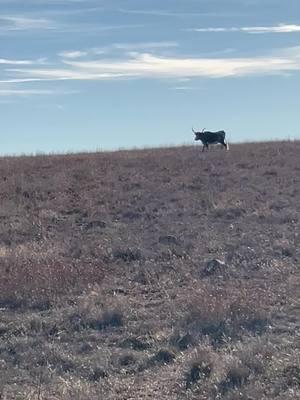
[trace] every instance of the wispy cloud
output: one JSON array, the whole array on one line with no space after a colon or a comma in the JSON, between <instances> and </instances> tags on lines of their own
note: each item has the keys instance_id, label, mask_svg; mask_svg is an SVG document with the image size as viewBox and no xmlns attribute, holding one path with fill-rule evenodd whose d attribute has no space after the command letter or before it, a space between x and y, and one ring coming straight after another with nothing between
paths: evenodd
<instances>
[{"instance_id":1,"label":"wispy cloud","mask_svg":"<svg viewBox=\"0 0 300 400\"><path fill-rule=\"evenodd\" d=\"M300 25L292 24L280 24L275 26L264 26L242 27L216 27L200 28L190 29L191 31L202 32L242 32L252 34L278 33L289 33L300 32Z\"/></svg>"},{"instance_id":2,"label":"wispy cloud","mask_svg":"<svg viewBox=\"0 0 300 400\"><path fill-rule=\"evenodd\" d=\"M0 57L0 65L36 65L45 64L47 59L43 58L42 58L35 60L21 60L5 59L1 59Z\"/></svg>"},{"instance_id":3,"label":"wispy cloud","mask_svg":"<svg viewBox=\"0 0 300 400\"><path fill-rule=\"evenodd\" d=\"M43 8L42 13L44 16L51 17L69 16L67 17L93 13L93 14L98 13L102 13L107 10L103 7L99 6L93 6L89 7L82 1L83 2L78 2L76 3L80 6L79 7L74 4L70 3L70 4L68 2L64 5L69 5L71 6L66 7L62 7L58 4L57 3L58 7L48 8ZM35 16L40 14L42 12L39 10L34 10L30 12L30 15ZM55 5L55 3L51 3L51 7Z\"/></svg>"},{"instance_id":4,"label":"wispy cloud","mask_svg":"<svg viewBox=\"0 0 300 400\"><path fill-rule=\"evenodd\" d=\"M23 83L40 82L46 80L42 78L5 78L1 80L0 81L1 84L4 83L14 84Z\"/></svg>"},{"instance_id":5,"label":"wispy cloud","mask_svg":"<svg viewBox=\"0 0 300 400\"><path fill-rule=\"evenodd\" d=\"M194 90L195 88L191 86L175 86L170 89L181 91L185 91Z\"/></svg>"},{"instance_id":6,"label":"wispy cloud","mask_svg":"<svg viewBox=\"0 0 300 400\"><path fill-rule=\"evenodd\" d=\"M133 29L144 28L145 24L119 24L113 25L115 24L107 25L103 24L75 23L70 22L63 24L57 25L56 31L62 33L64 32L78 34L79 31L82 34L99 34L107 32L120 31L124 30L125 31Z\"/></svg>"},{"instance_id":7,"label":"wispy cloud","mask_svg":"<svg viewBox=\"0 0 300 400\"><path fill-rule=\"evenodd\" d=\"M74 59L82 57L87 55L88 53L85 51L62 51L64 52L60 52L59 55L60 57L70 59Z\"/></svg>"},{"instance_id":8,"label":"wispy cloud","mask_svg":"<svg viewBox=\"0 0 300 400\"><path fill-rule=\"evenodd\" d=\"M70 18L70 14L74 14L74 10L69 13L64 10L55 12L59 15L64 13L69 17L67 18L54 18L56 19L41 18L40 14L36 13L35 16L29 14L19 15L0 15L0 35L8 35L14 33L44 31L57 34L66 33L76 33L80 32L83 34L93 34L104 32L123 30L134 29L144 27L144 24L113 24L91 23L79 22Z\"/></svg>"},{"instance_id":9,"label":"wispy cloud","mask_svg":"<svg viewBox=\"0 0 300 400\"><path fill-rule=\"evenodd\" d=\"M157 49L170 48L177 47L179 43L172 41L161 41L159 42L150 42L130 43L116 43L112 45L112 48L117 49L131 51L139 50L144 49L142 50L148 49L152 49L150 50Z\"/></svg>"},{"instance_id":10,"label":"wispy cloud","mask_svg":"<svg viewBox=\"0 0 300 400\"><path fill-rule=\"evenodd\" d=\"M158 17L169 17L184 18L191 17L195 18L204 17L214 17L212 18L221 17L229 17L240 16L240 14L235 13L213 12L181 12L179 11L175 12L170 10L156 9L149 10L147 9L127 9L121 8L117 10L120 12L120 13L142 15Z\"/></svg>"},{"instance_id":11,"label":"wispy cloud","mask_svg":"<svg viewBox=\"0 0 300 400\"><path fill-rule=\"evenodd\" d=\"M35 30L44 30L55 29L55 25L54 22L44 18L31 18L26 16L20 15L2 15L0 18L0 31L12 31Z\"/></svg>"},{"instance_id":12,"label":"wispy cloud","mask_svg":"<svg viewBox=\"0 0 300 400\"><path fill-rule=\"evenodd\" d=\"M32 95L45 95L56 94L56 92L51 90L47 90L29 89L0 89L0 96L14 96L19 95L17 96Z\"/></svg>"},{"instance_id":13,"label":"wispy cloud","mask_svg":"<svg viewBox=\"0 0 300 400\"><path fill-rule=\"evenodd\" d=\"M11 65L32 65L33 63L33 61L29 60L14 60L4 59L0 59L0 64Z\"/></svg>"},{"instance_id":14,"label":"wispy cloud","mask_svg":"<svg viewBox=\"0 0 300 400\"><path fill-rule=\"evenodd\" d=\"M135 52L143 50L170 49L178 46L178 42L168 41L162 41L158 42L134 42L130 43L126 42L114 43L108 46L96 47L83 50L73 50L60 52L58 55L63 58L68 59L75 59L87 56L96 56L108 54L113 54L116 50L120 55L120 51L127 52Z\"/></svg>"},{"instance_id":15,"label":"wispy cloud","mask_svg":"<svg viewBox=\"0 0 300 400\"><path fill-rule=\"evenodd\" d=\"M77 91L68 91L58 90L52 89L54 90L48 89L21 89L13 88L1 89L0 87L0 97L5 97L26 96L33 96L40 95L38 96L44 95L42 96L57 95L64 95L78 93Z\"/></svg>"},{"instance_id":16,"label":"wispy cloud","mask_svg":"<svg viewBox=\"0 0 300 400\"><path fill-rule=\"evenodd\" d=\"M91 60L80 60L64 59L62 64L55 68L12 68L5 71L12 76L1 82L10 82L14 81L14 83L30 81L89 80L109 80L125 78L169 79L177 78L215 78L238 77L258 75L284 74L300 70L300 51L299 47L294 47L267 54L263 56L220 58L187 58L159 56L147 53L133 53L125 58L121 59Z\"/></svg>"}]
</instances>

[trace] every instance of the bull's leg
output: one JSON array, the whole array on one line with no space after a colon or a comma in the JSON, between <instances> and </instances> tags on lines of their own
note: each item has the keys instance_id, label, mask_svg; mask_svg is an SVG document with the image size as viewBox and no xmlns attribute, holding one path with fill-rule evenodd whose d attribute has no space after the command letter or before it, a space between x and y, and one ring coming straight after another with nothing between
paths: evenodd
<instances>
[{"instance_id":1,"label":"bull's leg","mask_svg":"<svg viewBox=\"0 0 300 400\"><path fill-rule=\"evenodd\" d=\"M227 145L225 141L226 140L222 140L220 143L222 144L223 148L227 150Z\"/></svg>"}]
</instances>

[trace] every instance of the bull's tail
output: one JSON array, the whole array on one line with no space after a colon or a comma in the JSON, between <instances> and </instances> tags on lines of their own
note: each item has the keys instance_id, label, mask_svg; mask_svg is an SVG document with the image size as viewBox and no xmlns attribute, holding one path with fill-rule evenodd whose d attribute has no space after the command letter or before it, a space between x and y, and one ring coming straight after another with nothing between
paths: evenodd
<instances>
[{"instance_id":1,"label":"bull's tail","mask_svg":"<svg viewBox=\"0 0 300 400\"><path fill-rule=\"evenodd\" d=\"M225 148L228 152L229 148L229 143L228 145L227 139L226 141L224 137L224 140Z\"/></svg>"}]
</instances>

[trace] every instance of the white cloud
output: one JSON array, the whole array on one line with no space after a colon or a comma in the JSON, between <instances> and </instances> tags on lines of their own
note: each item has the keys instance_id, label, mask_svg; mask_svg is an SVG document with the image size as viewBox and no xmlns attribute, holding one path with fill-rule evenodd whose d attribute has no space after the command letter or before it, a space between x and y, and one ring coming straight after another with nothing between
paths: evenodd
<instances>
[{"instance_id":1,"label":"white cloud","mask_svg":"<svg viewBox=\"0 0 300 400\"><path fill-rule=\"evenodd\" d=\"M61 90L41 89L19 89L8 87L10 88L3 88L5 89L0 88L0 97L21 96L46 95L62 95L78 93L77 91L65 91Z\"/></svg>"},{"instance_id":2,"label":"white cloud","mask_svg":"<svg viewBox=\"0 0 300 400\"><path fill-rule=\"evenodd\" d=\"M50 90L29 89L28 89L0 89L0 96L13 96L20 95L18 96L31 95L43 95L56 94L54 91Z\"/></svg>"},{"instance_id":3,"label":"white cloud","mask_svg":"<svg viewBox=\"0 0 300 400\"><path fill-rule=\"evenodd\" d=\"M88 53L85 51L64 51L60 53L59 52L59 56L63 57L64 58L73 59L82 57L87 55Z\"/></svg>"},{"instance_id":4,"label":"white cloud","mask_svg":"<svg viewBox=\"0 0 300 400\"><path fill-rule=\"evenodd\" d=\"M289 33L300 32L300 25L292 24L281 24L274 26L264 26L242 27L228 27L230 28L222 27L217 27L199 28L191 29L192 31L201 32L243 32L251 34L277 33Z\"/></svg>"},{"instance_id":5,"label":"white cloud","mask_svg":"<svg viewBox=\"0 0 300 400\"><path fill-rule=\"evenodd\" d=\"M55 29L54 23L48 19L40 18L31 18L26 16L18 15L2 15L0 18L0 31L14 31L42 29L43 30Z\"/></svg>"},{"instance_id":6,"label":"white cloud","mask_svg":"<svg viewBox=\"0 0 300 400\"><path fill-rule=\"evenodd\" d=\"M251 33L255 33L259 34L266 33L287 33L300 32L300 25L291 25L279 24L281 25L270 27L248 27L242 28L244 32Z\"/></svg>"},{"instance_id":7,"label":"white cloud","mask_svg":"<svg viewBox=\"0 0 300 400\"><path fill-rule=\"evenodd\" d=\"M126 42L114 43L107 46L90 48L83 51L79 50L62 51L58 55L63 58L70 59L74 59L79 58L90 55L90 56L101 55L112 53L117 51L120 55L120 51L127 52L136 52L139 50L169 49L178 46L178 43L171 41L161 41L159 42L134 42L130 43Z\"/></svg>"},{"instance_id":8,"label":"white cloud","mask_svg":"<svg viewBox=\"0 0 300 400\"><path fill-rule=\"evenodd\" d=\"M22 83L39 82L45 80L41 78L8 78L0 81L0 83Z\"/></svg>"},{"instance_id":9,"label":"white cloud","mask_svg":"<svg viewBox=\"0 0 300 400\"><path fill-rule=\"evenodd\" d=\"M168 41L163 41L159 42L150 42L130 43L116 43L112 45L113 48L123 50L131 50L152 49L157 49L168 48L177 47L179 43Z\"/></svg>"},{"instance_id":10,"label":"white cloud","mask_svg":"<svg viewBox=\"0 0 300 400\"><path fill-rule=\"evenodd\" d=\"M158 17L170 17L183 18L192 17L196 18L203 17L210 17L214 18L219 17L229 17L240 16L240 14L236 13L213 12L181 12L179 11L175 12L171 10L155 9L150 10L144 9L146 10L138 9L125 9L121 8L117 10L120 12L120 13L142 15Z\"/></svg>"},{"instance_id":11,"label":"white cloud","mask_svg":"<svg viewBox=\"0 0 300 400\"><path fill-rule=\"evenodd\" d=\"M31 65L35 63L31 60L16 60L4 59L0 59L0 64L9 65Z\"/></svg>"},{"instance_id":12,"label":"white cloud","mask_svg":"<svg viewBox=\"0 0 300 400\"><path fill-rule=\"evenodd\" d=\"M193 90L194 88L195 87L187 86L175 86L170 89L181 91L184 91Z\"/></svg>"},{"instance_id":13,"label":"white cloud","mask_svg":"<svg viewBox=\"0 0 300 400\"><path fill-rule=\"evenodd\" d=\"M107 32L117 30L124 30L140 28L145 25L139 24L130 24L108 25L96 23L86 23L75 21L70 18L67 20L52 20L45 18L41 18L38 14L30 16L27 14L25 15L0 15L0 34L5 35L27 31L25 32L45 31L53 33L76 33L80 32L84 34L89 33L96 33ZM69 18L74 11L69 13L65 11Z\"/></svg>"},{"instance_id":14,"label":"white cloud","mask_svg":"<svg viewBox=\"0 0 300 400\"><path fill-rule=\"evenodd\" d=\"M6 73L10 74L10 77L1 82L17 83L43 80L47 81L70 80L110 80L124 78L172 79L201 78L219 78L277 74L285 75L292 72L300 70L300 47L294 47L285 49L267 54L264 56L219 58L190 58L159 56L147 53L133 53L125 58L119 59L83 60L64 59L62 64L55 68L27 67L6 69Z\"/></svg>"},{"instance_id":15,"label":"white cloud","mask_svg":"<svg viewBox=\"0 0 300 400\"><path fill-rule=\"evenodd\" d=\"M24 60L8 59L0 58L0 66L3 65L17 65L15 66L21 65L25 66L30 65L43 65L47 64L47 59L45 58L41 58L34 60Z\"/></svg>"}]
</instances>

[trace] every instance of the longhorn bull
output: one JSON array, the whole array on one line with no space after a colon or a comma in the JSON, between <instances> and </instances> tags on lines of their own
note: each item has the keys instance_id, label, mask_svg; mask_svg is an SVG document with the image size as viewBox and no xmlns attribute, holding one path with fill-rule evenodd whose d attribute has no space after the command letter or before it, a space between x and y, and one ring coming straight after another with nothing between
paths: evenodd
<instances>
[{"instance_id":1,"label":"longhorn bull","mask_svg":"<svg viewBox=\"0 0 300 400\"><path fill-rule=\"evenodd\" d=\"M225 140L226 132L223 130L215 132L205 131L205 129L204 129L200 132L196 132L192 127L192 130L195 135L195 140L197 141L201 141L203 145L203 147L202 151L204 151L206 147L207 151L209 148L209 144L221 144L224 148L228 150L228 145Z\"/></svg>"}]
</instances>

